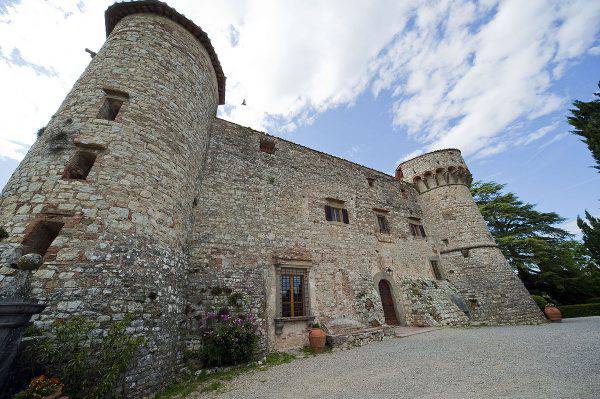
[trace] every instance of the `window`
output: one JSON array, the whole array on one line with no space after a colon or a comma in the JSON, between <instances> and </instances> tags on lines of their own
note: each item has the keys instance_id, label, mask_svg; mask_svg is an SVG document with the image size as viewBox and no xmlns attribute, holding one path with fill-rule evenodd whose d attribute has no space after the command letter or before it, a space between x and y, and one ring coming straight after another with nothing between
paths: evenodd
<instances>
[{"instance_id":1,"label":"window","mask_svg":"<svg viewBox=\"0 0 600 399\"><path fill-rule=\"evenodd\" d=\"M374 187L375 179L376 178L373 178L369 177L368 179L367 177L367 182L369 187Z\"/></svg>"},{"instance_id":2,"label":"window","mask_svg":"<svg viewBox=\"0 0 600 399\"><path fill-rule=\"evenodd\" d=\"M104 101L98 113L97 118L111 121L115 121L123 104L129 97L127 93L115 90L103 89L105 93Z\"/></svg>"},{"instance_id":3,"label":"window","mask_svg":"<svg viewBox=\"0 0 600 399\"><path fill-rule=\"evenodd\" d=\"M92 152L79 150L74 155L68 163L64 171L62 176L64 179L85 180L87 177L92 167L96 160L96 154Z\"/></svg>"},{"instance_id":4,"label":"window","mask_svg":"<svg viewBox=\"0 0 600 399\"><path fill-rule=\"evenodd\" d=\"M386 216L378 214L377 217L379 228L380 233L389 234L390 232L388 222Z\"/></svg>"},{"instance_id":5,"label":"window","mask_svg":"<svg viewBox=\"0 0 600 399\"><path fill-rule=\"evenodd\" d=\"M36 253L42 256L44 256L51 244L58 235L64 225L63 221L37 220L31 230L25 237L22 242L23 248L23 254Z\"/></svg>"},{"instance_id":6,"label":"window","mask_svg":"<svg viewBox=\"0 0 600 399\"><path fill-rule=\"evenodd\" d=\"M424 229L419 219L413 219L409 224L410 229L411 233L414 237L418 237L425 238L426 236Z\"/></svg>"},{"instance_id":7,"label":"window","mask_svg":"<svg viewBox=\"0 0 600 399\"><path fill-rule=\"evenodd\" d=\"M115 120L124 101L118 99L106 97L104 102L98 113L97 118L111 121Z\"/></svg>"},{"instance_id":8,"label":"window","mask_svg":"<svg viewBox=\"0 0 600 399\"><path fill-rule=\"evenodd\" d=\"M443 278L440 270L439 265L437 260L430 260L431 267L436 280L442 280Z\"/></svg>"},{"instance_id":9,"label":"window","mask_svg":"<svg viewBox=\"0 0 600 399\"><path fill-rule=\"evenodd\" d=\"M335 206L325 205L326 220L329 221L338 222L346 224L349 224L349 220L348 213L347 209Z\"/></svg>"},{"instance_id":10,"label":"window","mask_svg":"<svg viewBox=\"0 0 600 399\"><path fill-rule=\"evenodd\" d=\"M281 317L298 317L305 316L305 269L288 268L280 270L281 308Z\"/></svg>"},{"instance_id":11,"label":"window","mask_svg":"<svg viewBox=\"0 0 600 399\"><path fill-rule=\"evenodd\" d=\"M261 140L260 143L260 151L263 152L270 154L274 154L275 150L275 143L271 141L265 140Z\"/></svg>"}]
</instances>

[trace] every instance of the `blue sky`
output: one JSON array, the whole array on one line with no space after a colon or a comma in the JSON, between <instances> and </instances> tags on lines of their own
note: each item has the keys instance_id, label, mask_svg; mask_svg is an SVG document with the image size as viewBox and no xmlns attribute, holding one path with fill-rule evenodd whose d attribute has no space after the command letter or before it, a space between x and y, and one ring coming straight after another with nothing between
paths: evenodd
<instances>
[{"instance_id":1,"label":"blue sky","mask_svg":"<svg viewBox=\"0 0 600 399\"><path fill-rule=\"evenodd\" d=\"M600 1L466 1L336 1L321 2L263 1L209 1L171 0L170 4L208 31L227 76L227 103L219 110L219 116L391 174L401 160L438 148L455 147L461 149L475 178L507 183L507 188L546 211L556 211L568 219L564 227L576 232L574 218L585 209L599 215L600 175L590 167L594 163L586 147L571 133L565 119L573 99L590 100L600 77ZM98 50L104 41L103 11L112 1L38 0L0 1L0 81L5 91L2 110L3 127L0 131L0 186L3 186L35 138L35 131L47 122L90 59L83 49Z\"/></svg>"}]
</instances>

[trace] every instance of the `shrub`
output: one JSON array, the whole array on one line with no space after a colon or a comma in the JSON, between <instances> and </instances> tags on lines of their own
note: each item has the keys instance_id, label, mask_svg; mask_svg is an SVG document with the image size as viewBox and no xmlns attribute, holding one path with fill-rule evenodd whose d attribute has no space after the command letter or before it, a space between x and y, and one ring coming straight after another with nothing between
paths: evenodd
<instances>
[{"instance_id":1,"label":"shrub","mask_svg":"<svg viewBox=\"0 0 600 399\"><path fill-rule=\"evenodd\" d=\"M600 303L586 303L588 304L567 305L559 306L559 310L560 310L564 318L581 317L596 316L600 316Z\"/></svg>"},{"instance_id":2,"label":"shrub","mask_svg":"<svg viewBox=\"0 0 600 399\"><path fill-rule=\"evenodd\" d=\"M589 299L584 302L586 303L600 303L600 298L589 298Z\"/></svg>"},{"instance_id":3,"label":"shrub","mask_svg":"<svg viewBox=\"0 0 600 399\"><path fill-rule=\"evenodd\" d=\"M45 335L26 347L25 355L31 370L40 372L58 379L64 386L63 393L71 397L82 398L103 398L110 394L118 385L121 377L131 361L136 350L142 344L143 338L133 338L126 330L131 321L130 316L109 326L106 335L102 338L94 341L90 339L91 334L96 325L92 322L80 316L74 316L68 319L55 321Z\"/></svg>"},{"instance_id":4,"label":"shrub","mask_svg":"<svg viewBox=\"0 0 600 399\"><path fill-rule=\"evenodd\" d=\"M236 316L231 316L228 314L218 314L214 312L209 312L203 320L202 337L202 342L199 353L204 365L208 367L235 365L248 362L252 360L256 354L258 345L258 337L256 325L252 317L240 315Z\"/></svg>"},{"instance_id":5,"label":"shrub","mask_svg":"<svg viewBox=\"0 0 600 399\"><path fill-rule=\"evenodd\" d=\"M532 299L536 302L537 306L543 311L547 303L547 301L544 297L537 295L531 295Z\"/></svg>"}]
</instances>

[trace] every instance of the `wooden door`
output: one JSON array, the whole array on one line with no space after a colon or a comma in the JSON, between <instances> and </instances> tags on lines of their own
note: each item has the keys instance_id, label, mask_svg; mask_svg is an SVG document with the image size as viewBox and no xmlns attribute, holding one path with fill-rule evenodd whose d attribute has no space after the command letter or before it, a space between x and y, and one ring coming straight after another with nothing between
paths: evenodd
<instances>
[{"instance_id":1,"label":"wooden door","mask_svg":"<svg viewBox=\"0 0 600 399\"><path fill-rule=\"evenodd\" d=\"M379 283L379 291L383 308L384 315L386 324L391 325L399 325L397 318L393 299L390 285L388 281L382 279Z\"/></svg>"}]
</instances>

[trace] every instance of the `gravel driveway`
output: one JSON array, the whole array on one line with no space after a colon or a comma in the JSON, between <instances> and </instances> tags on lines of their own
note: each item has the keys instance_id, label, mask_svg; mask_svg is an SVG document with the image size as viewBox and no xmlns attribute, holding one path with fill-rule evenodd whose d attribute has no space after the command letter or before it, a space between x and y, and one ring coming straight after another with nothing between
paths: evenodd
<instances>
[{"instance_id":1,"label":"gravel driveway","mask_svg":"<svg viewBox=\"0 0 600 399\"><path fill-rule=\"evenodd\" d=\"M479 398L596 398L600 398L600 317L566 319L562 323L537 326L486 327L478 328L449 328L400 339L393 339L353 349L297 360L291 363L244 375L228 383L218 398ZM196 392L192 397L204 397Z\"/></svg>"}]
</instances>

